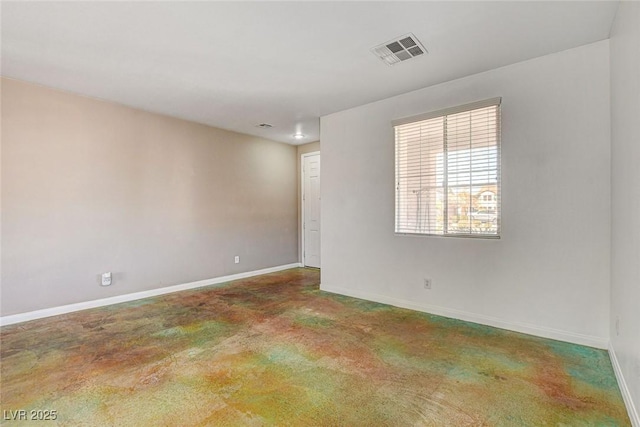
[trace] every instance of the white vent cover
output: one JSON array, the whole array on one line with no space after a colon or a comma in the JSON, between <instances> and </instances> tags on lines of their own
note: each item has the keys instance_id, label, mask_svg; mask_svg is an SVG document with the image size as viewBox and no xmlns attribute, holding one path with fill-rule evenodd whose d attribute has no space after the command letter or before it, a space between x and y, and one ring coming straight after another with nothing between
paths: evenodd
<instances>
[{"instance_id":1,"label":"white vent cover","mask_svg":"<svg viewBox=\"0 0 640 427\"><path fill-rule=\"evenodd\" d=\"M408 34L401 36L375 47L371 49L373 53L389 65L393 65L399 62L403 61L428 53L424 47L412 33L408 33Z\"/></svg>"}]
</instances>

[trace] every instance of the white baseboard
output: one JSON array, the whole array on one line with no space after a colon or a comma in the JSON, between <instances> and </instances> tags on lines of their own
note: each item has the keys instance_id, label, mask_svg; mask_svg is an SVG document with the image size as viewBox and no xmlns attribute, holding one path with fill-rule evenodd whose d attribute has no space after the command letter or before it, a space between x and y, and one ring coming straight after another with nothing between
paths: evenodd
<instances>
[{"instance_id":1,"label":"white baseboard","mask_svg":"<svg viewBox=\"0 0 640 427\"><path fill-rule=\"evenodd\" d=\"M600 337L587 335L522 323L504 321L498 318L433 305L423 304L419 304L409 301L363 291L355 291L350 289L339 287L329 287L321 285L320 289L324 291L368 300L432 314L485 325L551 339L562 341L603 349L608 349L608 340Z\"/></svg>"},{"instance_id":2,"label":"white baseboard","mask_svg":"<svg viewBox=\"0 0 640 427\"><path fill-rule=\"evenodd\" d=\"M300 262L290 264L267 268L259 270L230 275L177 285L117 296L61 306L0 317L0 326L4 326L67 313L125 302L156 296L181 291L219 284L231 281L303 266Z\"/></svg>"},{"instance_id":3,"label":"white baseboard","mask_svg":"<svg viewBox=\"0 0 640 427\"><path fill-rule=\"evenodd\" d=\"M610 342L608 349L610 358L619 387L630 419L633 427L640 427L640 416L633 402L630 392L623 375L614 349L612 344Z\"/></svg>"}]
</instances>

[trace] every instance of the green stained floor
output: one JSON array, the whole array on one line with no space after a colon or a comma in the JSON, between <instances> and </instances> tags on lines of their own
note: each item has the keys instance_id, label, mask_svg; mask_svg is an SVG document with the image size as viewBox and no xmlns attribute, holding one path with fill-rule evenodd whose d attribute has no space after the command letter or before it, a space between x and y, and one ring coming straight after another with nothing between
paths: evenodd
<instances>
[{"instance_id":1,"label":"green stained floor","mask_svg":"<svg viewBox=\"0 0 640 427\"><path fill-rule=\"evenodd\" d=\"M29 423L7 420L23 409L30 418L32 410L57 411L57 420L30 422L34 425L107 426L258 426L267 425L300 426L630 426L606 351L530 336L318 291L319 271L311 269L294 269L232 282L224 286L198 289L4 327L1 331L1 394L2 426L24 425Z\"/></svg>"}]
</instances>

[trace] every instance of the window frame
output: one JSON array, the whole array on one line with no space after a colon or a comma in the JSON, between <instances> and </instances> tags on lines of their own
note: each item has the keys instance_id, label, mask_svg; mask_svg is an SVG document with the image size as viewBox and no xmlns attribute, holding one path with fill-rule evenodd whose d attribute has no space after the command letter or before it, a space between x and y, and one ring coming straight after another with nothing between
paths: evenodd
<instances>
[{"instance_id":1,"label":"window frame","mask_svg":"<svg viewBox=\"0 0 640 427\"><path fill-rule=\"evenodd\" d=\"M394 234L400 236L449 237L491 239L500 239L502 234L502 192L501 185L502 181L501 158L501 134L502 122L501 117L502 97L497 97L484 100L398 119L391 122L394 136ZM448 232L448 211L450 207L448 197L443 208L443 233L398 231L399 227L399 197L400 181L398 176L399 172L398 137L396 128L400 126L438 118L443 118L445 122L447 116L471 111L489 107L496 107L496 135L495 139L496 155L496 179L494 200L496 204L496 233ZM447 147L449 137L445 134L443 138L443 153L449 153ZM450 188L447 179L443 179L442 190L446 195ZM448 163L448 155L443 156L443 162ZM474 187L470 178L469 188ZM448 168L444 166L445 174ZM473 145L469 146L472 151ZM482 190L478 195L483 194Z\"/></svg>"}]
</instances>

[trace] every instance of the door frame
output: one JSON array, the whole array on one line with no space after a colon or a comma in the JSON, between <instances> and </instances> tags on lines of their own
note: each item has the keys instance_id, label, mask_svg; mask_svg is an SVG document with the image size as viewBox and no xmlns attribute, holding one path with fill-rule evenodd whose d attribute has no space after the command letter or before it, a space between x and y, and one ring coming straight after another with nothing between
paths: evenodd
<instances>
[{"instance_id":1,"label":"door frame","mask_svg":"<svg viewBox=\"0 0 640 427\"><path fill-rule=\"evenodd\" d=\"M300 168L301 192L300 196L301 210L300 226L301 234L301 261L302 267L305 267L306 262L305 257L305 238L306 230L304 225L305 215L305 185L304 181L305 175L304 162L306 157L310 157L316 155L320 156L320 151L315 151L306 153L300 155Z\"/></svg>"}]
</instances>

